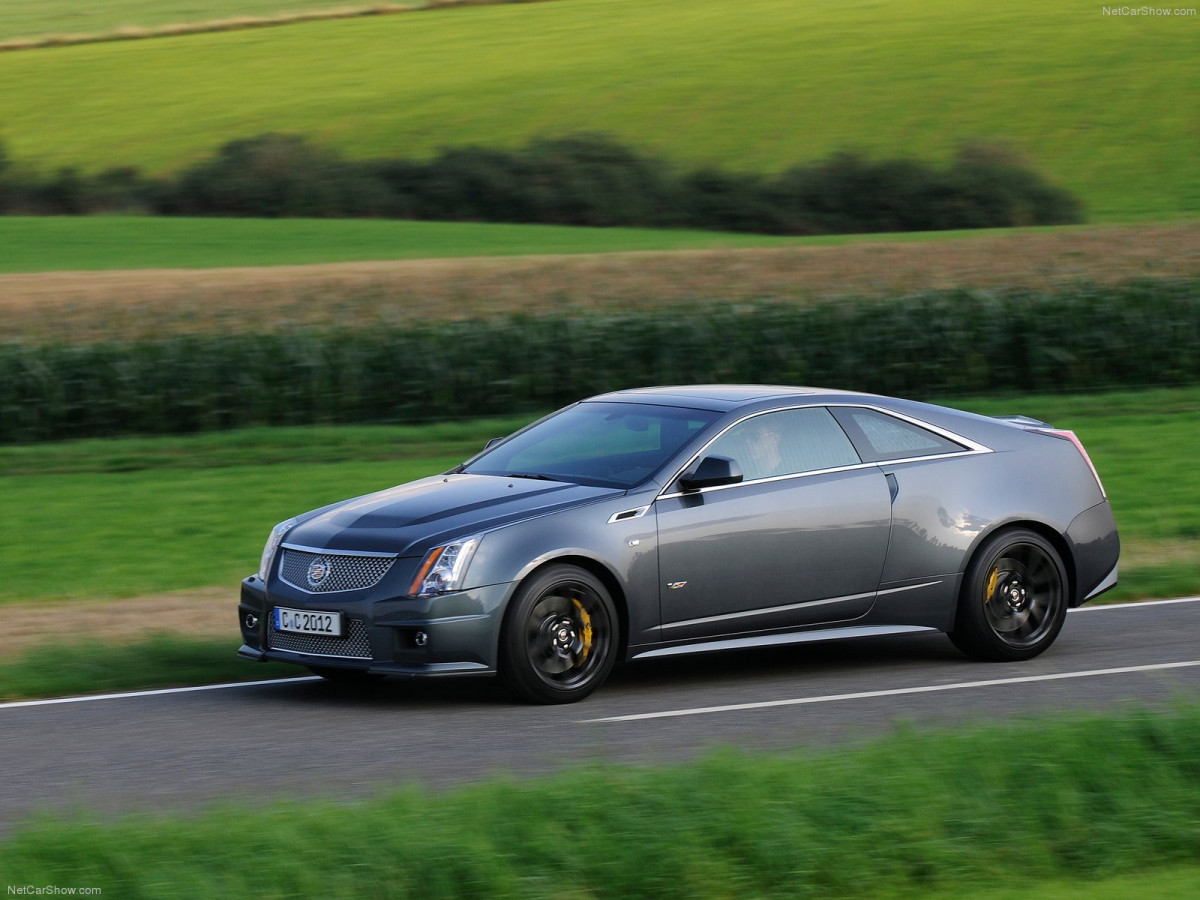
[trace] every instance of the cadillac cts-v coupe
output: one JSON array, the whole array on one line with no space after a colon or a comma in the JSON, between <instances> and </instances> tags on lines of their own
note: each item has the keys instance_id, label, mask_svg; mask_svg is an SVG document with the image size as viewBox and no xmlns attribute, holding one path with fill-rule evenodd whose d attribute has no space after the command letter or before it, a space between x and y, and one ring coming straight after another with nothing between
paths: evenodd
<instances>
[{"instance_id":1,"label":"cadillac cts-v coupe","mask_svg":"<svg viewBox=\"0 0 1200 900\"><path fill-rule=\"evenodd\" d=\"M618 660L849 637L940 630L972 658L1025 660L1049 648L1063 626L1067 608L1089 601L1116 583L1120 539L1100 478L1075 434L1024 417L990 418L922 403L865 394L798 387L719 385L626 390L580 401L489 445L478 455L447 472L305 513L273 528L256 572L242 583L239 611L245 658L295 663L333 680L395 675L497 674L521 699L548 703L580 700L602 684Z\"/></svg>"}]
</instances>

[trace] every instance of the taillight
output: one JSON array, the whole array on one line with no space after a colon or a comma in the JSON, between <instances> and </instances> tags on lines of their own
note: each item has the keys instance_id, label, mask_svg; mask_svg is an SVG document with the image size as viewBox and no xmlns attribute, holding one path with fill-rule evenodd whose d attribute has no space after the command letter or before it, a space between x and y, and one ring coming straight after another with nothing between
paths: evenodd
<instances>
[{"instance_id":1,"label":"taillight","mask_svg":"<svg viewBox=\"0 0 1200 900\"><path fill-rule=\"evenodd\" d=\"M1103 497L1107 498L1107 494L1097 471L1088 453L1074 431L1062 429L1036 429L1043 433L1069 441L1073 444L1086 462L1094 477Z\"/></svg>"}]
</instances>

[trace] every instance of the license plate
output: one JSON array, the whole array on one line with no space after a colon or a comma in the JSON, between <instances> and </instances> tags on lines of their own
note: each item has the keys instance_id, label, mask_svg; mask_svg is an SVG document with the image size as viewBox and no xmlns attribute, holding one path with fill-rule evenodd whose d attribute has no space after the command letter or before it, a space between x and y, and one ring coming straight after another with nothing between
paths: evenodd
<instances>
[{"instance_id":1,"label":"license plate","mask_svg":"<svg viewBox=\"0 0 1200 900\"><path fill-rule=\"evenodd\" d=\"M276 607L274 611L274 626L277 631L333 637L340 637L344 636L343 617L341 612L304 610Z\"/></svg>"}]
</instances>

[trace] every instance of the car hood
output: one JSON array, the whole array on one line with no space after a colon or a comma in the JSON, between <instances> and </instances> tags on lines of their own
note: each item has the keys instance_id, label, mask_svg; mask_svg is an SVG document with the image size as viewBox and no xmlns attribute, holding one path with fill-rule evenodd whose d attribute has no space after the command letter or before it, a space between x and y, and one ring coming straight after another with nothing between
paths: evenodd
<instances>
[{"instance_id":1,"label":"car hood","mask_svg":"<svg viewBox=\"0 0 1200 900\"><path fill-rule=\"evenodd\" d=\"M285 537L285 543L323 549L398 553L402 556L420 554L443 541L624 493L618 489L529 479L457 474L434 476L347 501L317 511L297 524Z\"/></svg>"}]
</instances>

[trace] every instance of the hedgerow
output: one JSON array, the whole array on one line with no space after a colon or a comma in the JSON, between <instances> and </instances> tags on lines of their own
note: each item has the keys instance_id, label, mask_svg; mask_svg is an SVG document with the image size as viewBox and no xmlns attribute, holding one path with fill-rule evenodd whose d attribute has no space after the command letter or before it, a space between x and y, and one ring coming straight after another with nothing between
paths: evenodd
<instances>
[{"instance_id":1,"label":"hedgerow","mask_svg":"<svg viewBox=\"0 0 1200 900\"><path fill-rule=\"evenodd\" d=\"M1081 286L1056 292L951 290L886 300L837 300L810 305L713 303L648 311L568 316L524 316L365 330L302 329L75 345L0 343L0 442L143 433L179 433L253 425L412 421L545 410L601 391L642 385L699 382L751 382L822 385L909 396L1081 390L1200 382L1200 280L1134 282L1120 287Z\"/></svg>"},{"instance_id":2,"label":"hedgerow","mask_svg":"<svg viewBox=\"0 0 1200 900\"><path fill-rule=\"evenodd\" d=\"M75 214L125 209L171 215L282 217L367 217L602 226L681 227L783 234L935 230L1079 222L1083 218L1080 202L1002 148L965 144L946 168L911 160L872 160L854 153L839 153L824 161L794 166L774 177L702 169L686 173L595 134L540 140L513 150L464 147L446 149L430 160L391 159L356 161L292 135L269 134L226 143L216 154L174 175L153 180L128 167L89 175L67 168L45 177L26 167L0 168L0 212Z\"/></svg>"}]
</instances>

